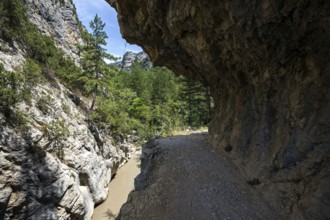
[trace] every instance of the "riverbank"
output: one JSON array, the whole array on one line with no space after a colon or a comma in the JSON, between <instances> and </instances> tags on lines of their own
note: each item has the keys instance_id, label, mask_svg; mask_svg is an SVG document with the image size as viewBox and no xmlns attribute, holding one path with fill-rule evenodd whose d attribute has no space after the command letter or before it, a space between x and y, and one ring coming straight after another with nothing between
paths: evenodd
<instances>
[{"instance_id":1,"label":"riverbank","mask_svg":"<svg viewBox=\"0 0 330 220\"><path fill-rule=\"evenodd\" d=\"M92 220L108 220L115 219L119 213L121 206L126 202L128 195L134 188L134 179L140 172L140 161L141 151L137 151L132 157L123 167L118 170L116 175L109 185L109 191L107 199L101 204L95 208L92 218Z\"/></svg>"}]
</instances>

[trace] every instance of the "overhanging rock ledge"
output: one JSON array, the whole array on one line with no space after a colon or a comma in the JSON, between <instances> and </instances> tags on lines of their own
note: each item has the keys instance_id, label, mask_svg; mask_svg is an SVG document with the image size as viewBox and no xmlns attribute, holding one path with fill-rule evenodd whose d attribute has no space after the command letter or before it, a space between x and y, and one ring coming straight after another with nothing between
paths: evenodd
<instances>
[{"instance_id":1,"label":"overhanging rock ledge","mask_svg":"<svg viewBox=\"0 0 330 220\"><path fill-rule=\"evenodd\" d=\"M231 1L220 0L200 1L195 0L177 1L151 0L107 0L117 11L122 35L128 42L140 45L149 54L155 65L165 65L177 73L205 82L210 85L215 102L215 115L209 127L209 140L217 149L232 158L245 174L248 181L256 179L262 183L255 187L261 191L272 207L280 209L283 215L295 219L330 219L329 181L330 113L330 4L324 0L275 0ZM224 148L233 150L225 153Z\"/></svg>"}]
</instances>

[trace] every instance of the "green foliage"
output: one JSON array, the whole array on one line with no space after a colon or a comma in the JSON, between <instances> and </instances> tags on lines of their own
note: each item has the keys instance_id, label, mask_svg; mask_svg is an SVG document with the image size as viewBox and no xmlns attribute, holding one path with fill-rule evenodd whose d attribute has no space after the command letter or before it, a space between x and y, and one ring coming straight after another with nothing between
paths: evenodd
<instances>
[{"instance_id":1,"label":"green foliage","mask_svg":"<svg viewBox=\"0 0 330 220\"><path fill-rule=\"evenodd\" d=\"M65 2L65 0L56 0L56 2L58 2L63 5Z\"/></svg>"},{"instance_id":2,"label":"green foliage","mask_svg":"<svg viewBox=\"0 0 330 220\"><path fill-rule=\"evenodd\" d=\"M59 64L57 70L56 69L57 74L65 85L72 88L73 89L78 89L82 91L83 91L84 83L81 79L82 75L82 71L80 67L77 67L75 63L70 59L63 57L59 60Z\"/></svg>"},{"instance_id":3,"label":"green foliage","mask_svg":"<svg viewBox=\"0 0 330 220\"><path fill-rule=\"evenodd\" d=\"M139 122L129 117L128 113L122 109L119 102L115 102L110 99L103 99L98 106L92 114L90 119L98 125L98 126L104 130L108 130L111 134L116 135L125 136L131 133L133 129L139 129Z\"/></svg>"},{"instance_id":4,"label":"green foliage","mask_svg":"<svg viewBox=\"0 0 330 220\"><path fill-rule=\"evenodd\" d=\"M178 85L176 82L176 78L172 72L166 68L160 68L156 67L158 68L153 68L150 70L152 77L152 97L151 97L154 104L159 104L168 102L172 100L177 99L178 91Z\"/></svg>"},{"instance_id":5,"label":"green foliage","mask_svg":"<svg viewBox=\"0 0 330 220\"><path fill-rule=\"evenodd\" d=\"M30 59L28 59L23 67L23 74L26 84L28 87L32 88L39 83L40 83L45 80L45 78L42 74L42 71L40 66L34 60Z\"/></svg>"},{"instance_id":6,"label":"green foliage","mask_svg":"<svg viewBox=\"0 0 330 220\"><path fill-rule=\"evenodd\" d=\"M84 73L80 78L84 85L84 88L88 94L93 94L93 101L90 109L93 110L95 104L97 92L98 94L103 87L102 83L107 76L109 68L105 60L115 60L115 57L107 53L105 48L106 44L106 40L108 37L104 30L105 24L97 14L92 22L90 22L90 26L93 32L91 34L84 32L83 34L85 45L78 45L82 56L81 59L81 63Z\"/></svg>"},{"instance_id":7,"label":"green foliage","mask_svg":"<svg viewBox=\"0 0 330 220\"><path fill-rule=\"evenodd\" d=\"M49 94L46 94L39 98L36 104L36 105L43 113L44 114L50 113L49 112L51 108L51 104L53 100Z\"/></svg>"},{"instance_id":8,"label":"green foliage","mask_svg":"<svg viewBox=\"0 0 330 220\"><path fill-rule=\"evenodd\" d=\"M131 72L120 71L106 62L117 58L107 53L105 48L107 36L104 30L105 24L97 14L90 24L92 33L88 33L80 23L79 27L84 40L84 45L78 45L81 56L81 68L76 66L72 60L65 57L63 52L56 48L52 38L41 34L37 27L28 21L22 0L1 0L0 5L0 37L10 43L14 41L19 43L20 47L26 51L28 58L21 72L13 73L6 71L0 65L0 111L10 115L17 102L23 99L28 102L31 98L31 92L36 85L47 80L58 78L69 88L80 91L83 95L93 97L89 112L89 121L105 131L122 138L131 133L136 133L143 138L151 137L156 134L169 135L172 130L189 126L198 127L206 125L210 119L212 104L208 88L202 84L175 77L173 73L165 68L154 68L146 70L136 63ZM69 134L62 121L54 121L44 129L50 142L59 140ZM37 107L45 114L49 112L52 100L50 96L45 94L37 102ZM63 112L69 113L69 106L62 105ZM65 0L57 0L63 4ZM63 155L62 149L59 154Z\"/></svg>"},{"instance_id":9,"label":"green foliage","mask_svg":"<svg viewBox=\"0 0 330 220\"><path fill-rule=\"evenodd\" d=\"M132 103L128 109L128 111L132 117L137 119L141 121L143 123L147 123L150 121L151 117L151 110L149 106L145 104L145 102L140 98L138 97L134 99Z\"/></svg>"},{"instance_id":10,"label":"green foliage","mask_svg":"<svg viewBox=\"0 0 330 220\"><path fill-rule=\"evenodd\" d=\"M28 129L29 116L23 112L19 111L15 111L11 114L13 115L8 119L8 121L10 124L16 126L14 127L20 131L27 131Z\"/></svg>"},{"instance_id":11,"label":"green foliage","mask_svg":"<svg viewBox=\"0 0 330 220\"><path fill-rule=\"evenodd\" d=\"M77 82L78 76L81 72L80 68L75 65L73 61L65 57L63 52L55 46L52 38L41 34L37 27L28 20L22 0L2 0L0 3L0 22L1 26L0 33L0 37L1 37L9 42L16 41L25 52L28 57L28 60L24 72L28 76L27 81L33 83L33 82L38 83L43 79L41 73L49 74L56 73L62 80L66 82L66 85L73 86L79 86Z\"/></svg>"},{"instance_id":12,"label":"green foliage","mask_svg":"<svg viewBox=\"0 0 330 220\"><path fill-rule=\"evenodd\" d=\"M48 140L52 142L56 142L60 141L66 137L70 136L70 132L65 124L66 123L62 120L54 120L49 124L45 125L44 132L44 136L48 138Z\"/></svg>"},{"instance_id":13,"label":"green foliage","mask_svg":"<svg viewBox=\"0 0 330 220\"><path fill-rule=\"evenodd\" d=\"M23 4L22 0L3 0L0 4L0 9L1 17L0 21L3 25L0 33L1 37L5 39L9 42L13 41L17 41L31 59L37 61L46 66L54 65L54 57L61 57L59 50L55 46L53 40L49 37L41 34L36 26L29 21L26 15L26 11Z\"/></svg>"},{"instance_id":14,"label":"green foliage","mask_svg":"<svg viewBox=\"0 0 330 220\"><path fill-rule=\"evenodd\" d=\"M127 81L128 83L129 88L130 88L135 92L137 96L143 99L148 102L151 98L152 88L152 80L151 75L149 71L145 71L139 64L135 64L133 67L132 71L128 77Z\"/></svg>"},{"instance_id":15,"label":"green foliage","mask_svg":"<svg viewBox=\"0 0 330 220\"><path fill-rule=\"evenodd\" d=\"M197 127L206 125L209 123L212 112L213 105L210 94L209 88L201 83L190 79L184 78L180 78L181 88L179 93L180 98L184 103L187 110L187 124L193 127Z\"/></svg>"},{"instance_id":16,"label":"green foliage","mask_svg":"<svg viewBox=\"0 0 330 220\"><path fill-rule=\"evenodd\" d=\"M49 143L49 145L52 144L55 149L57 155L60 159L64 159L64 155L63 146L61 143L62 140L69 136L70 136L70 132L65 123L63 120L53 120L52 122L44 127L44 132L43 137L45 137L48 139Z\"/></svg>"},{"instance_id":17,"label":"green foliage","mask_svg":"<svg viewBox=\"0 0 330 220\"><path fill-rule=\"evenodd\" d=\"M139 121L142 126L139 130L147 136L152 136L156 134L168 135L174 130L189 126L196 127L200 127L204 126L209 122L210 116L209 112L212 107L209 90L200 83L194 82L181 78L175 77L173 73L167 69L158 67L147 70L136 64L133 67L132 72L128 73L123 71L116 75L114 81L120 84L120 89L128 88L134 92L136 96L130 103L127 109L129 116Z\"/></svg>"},{"instance_id":18,"label":"green foliage","mask_svg":"<svg viewBox=\"0 0 330 220\"><path fill-rule=\"evenodd\" d=\"M70 114L70 106L68 104L64 103L62 103L62 109L64 113L69 114Z\"/></svg>"},{"instance_id":19,"label":"green foliage","mask_svg":"<svg viewBox=\"0 0 330 220\"><path fill-rule=\"evenodd\" d=\"M23 113L19 111L15 111L14 108L17 102L21 101L25 96L24 80L23 76L19 73L10 72L4 70L3 64L0 64L0 112L2 112L6 118L6 119L11 125L15 125L19 130L24 130L27 128L28 116Z\"/></svg>"},{"instance_id":20,"label":"green foliage","mask_svg":"<svg viewBox=\"0 0 330 220\"><path fill-rule=\"evenodd\" d=\"M6 116L10 116L11 112L10 108L14 106L17 102L21 100L21 92L20 92L22 85L22 77L20 74L16 74L13 72L5 71L3 66L4 65L0 64L0 111L4 113Z\"/></svg>"},{"instance_id":21,"label":"green foliage","mask_svg":"<svg viewBox=\"0 0 330 220\"><path fill-rule=\"evenodd\" d=\"M0 36L3 38L8 40L12 38L17 38L20 36L19 32L24 26L27 20L24 7L21 1L22 0L2 0L0 3L0 25L1 23Z\"/></svg>"}]
</instances>

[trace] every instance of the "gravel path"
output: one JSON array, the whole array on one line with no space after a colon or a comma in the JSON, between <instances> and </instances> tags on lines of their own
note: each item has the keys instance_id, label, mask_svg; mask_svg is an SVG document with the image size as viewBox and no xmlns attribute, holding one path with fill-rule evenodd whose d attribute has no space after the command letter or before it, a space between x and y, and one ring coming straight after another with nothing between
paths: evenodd
<instances>
[{"instance_id":1,"label":"gravel path","mask_svg":"<svg viewBox=\"0 0 330 220\"><path fill-rule=\"evenodd\" d=\"M230 161L218 155L206 141L207 137L207 133L198 133L200 134L183 135L170 138L156 140L152 148L145 147L143 150L142 167L142 173L136 181L136 190L129 195L128 202L122 207L120 215L117 219L129 220L134 219L153 220L177 220L194 219L198 220L225 219L249 219L253 220L260 219L278 219L277 215L273 212L251 186L243 179Z\"/></svg>"}]
</instances>

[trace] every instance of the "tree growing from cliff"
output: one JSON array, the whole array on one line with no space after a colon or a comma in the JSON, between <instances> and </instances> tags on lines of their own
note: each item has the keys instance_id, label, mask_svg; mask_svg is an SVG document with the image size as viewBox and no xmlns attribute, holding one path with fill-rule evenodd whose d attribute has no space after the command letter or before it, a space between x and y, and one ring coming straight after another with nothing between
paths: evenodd
<instances>
[{"instance_id":1,"label":"tree growing from cliff","mask_svg":"<svg viewBox=\"0 0 330 220\"><path fill-rule=\"evenodd\" d=\"M80 51L81 55L81 65L84 71L84 73L81 79L84 83L85 88L92 97L92 103L90 107L90 111L93 111L95 104L97 95L104 87L103 85L104 79L109 72L109 67L106 62L108 60L117 60L114 56L106 52L105 46L107 45L106 39L109 38L104 30L105 24L97 14L96 15L93 21L90 22L90 28L92 29L92 33L84 32L83 36L85 44L79 46Z\"/></svg>"}]
</instances>

